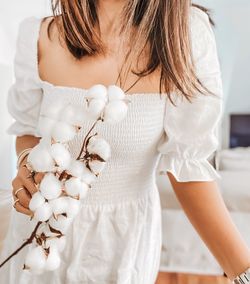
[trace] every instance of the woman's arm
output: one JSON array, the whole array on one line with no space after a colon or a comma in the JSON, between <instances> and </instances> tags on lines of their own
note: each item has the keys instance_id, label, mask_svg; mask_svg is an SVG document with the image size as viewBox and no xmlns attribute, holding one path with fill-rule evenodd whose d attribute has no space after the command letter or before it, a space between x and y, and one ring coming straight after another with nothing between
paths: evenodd
<instances>
[{"instance_id":1,"label":"woman's arm","mask_svg":"<svg viewBox=\"0 0 250 284\"><path fill-rule=\"evenodd\" d=\"M14 200L19 199L19 201L15 205L15 209L19 212L27 215L32 216L33 213L29 210L29 204L31 197L37 190L35 185L33 181L29 177L29 172L27 168L23 167L27 160L27 155L20 164L17 173L16 177L13 179L12 184L13 190L12 192ZM22 136L18 136L16 140L16 152L18 156L22 150L29 148L32 148L39 143L40 138L30 135L26 135ZM42 173L37 173L35 177L35 182L38 183L42 177ZM15 192L20 188L24 189L20 191L15 195Z\"/></svg>"},{"instance_id":2,"label":"woman's arm","mask_svg":"<svg viewBox=\"0 0 250 284\"><path fill-rule=\"evenodd\" d=\"M216 182L177 182L172 174L168 172L168 176L178 199L184 211L192 224L211 252L217 260L229 278L232 280L238 275L250 267L250 251L232 220L223 200Z\"/></svg>"},{"instance_id":3,"label":"woman's arm","mask_svg":"<svg viewBox=\"0 0 250 284\"><path fill-rule=\"evenodd\" d=\"M16 151L17 155L23 150L28 148L32 148L38 144L40 140L40 137L36 137L31 135L25 135L23 136L18 136L16 139Z\"/></svg>"}]
</instances>

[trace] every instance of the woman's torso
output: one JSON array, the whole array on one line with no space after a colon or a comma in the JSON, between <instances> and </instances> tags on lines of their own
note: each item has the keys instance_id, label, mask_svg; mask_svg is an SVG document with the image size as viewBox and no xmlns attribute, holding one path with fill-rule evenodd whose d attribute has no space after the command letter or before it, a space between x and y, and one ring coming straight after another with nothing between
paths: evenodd
<instances>
[{"instance_id":1,"label":"woman's torso","mask_svg":"<svg viewBox=\"0 0 250 284\"><path fill-rule=\"evenodd\" d=\"M111 147L111 157L104 170L92 186L93 190L89 192L87 199L83 201L87 204L95 202L100 203L112 203L136 200L150 191L156 189L155 178L155 169L159 156L157 149L157 145L164 132L163 126L166 98L165 94L160 95L157 91L157 73L156 73L141 79L137 83L126 95L130 101L127 114L124 120L117 124L111 125L103 123L97 124L95 131L108 141ZM39 69L41 81L44 92L41 108L41 113L50 104L56 100L63 100L69 103L85 106L86 102L84 96L88 88L95 84L102 84L106 85L114 84L114 80L118 73L116 63L112 57L108 58L89 58L76 62L69 54L57 41L52 33L52 42L42 36L47 36L47 25L45 21L40 30L39 53ZM93 120L88 120L80 132L69 144L71 153L76 157L78 156L84 137L93 124ZM131 84L137 79L134 75L129 78Z\"/></svg>"}]
</instances>

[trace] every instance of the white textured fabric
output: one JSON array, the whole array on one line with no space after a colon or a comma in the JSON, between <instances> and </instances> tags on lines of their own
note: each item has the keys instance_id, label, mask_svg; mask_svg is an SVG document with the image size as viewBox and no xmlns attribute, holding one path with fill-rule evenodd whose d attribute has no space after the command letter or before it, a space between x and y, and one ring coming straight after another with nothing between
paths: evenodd
<instances>
[{"instance_id":1,"label":"white textured fabric","mask_svg":"<svg viewBox=\"0 0 250 284\"><path fill-rule=\"evenodd\" d=\"M112 154L106 167L94 184L87 198L83 200L83 206L70 231L66 248L62 256L63 260L60 268L55 272L33 277L22 271L22 264L25 250L13 258L1 273L2 283L15 284L39 284L44 283L59 284L154 284L160 264L160 257L162 240L161 231L161 209L158 191L155 180L155 174L158 162L161 156L160 171L173 171L178 180L211 180L216 177L216 173L205 159L215 148L216 140L213 132L220 113L220 104L218 100L201 98L196 104L182 104L179 109L171 107L167 102L167 96L156 93L126 94L131 101L126 118L117 125L98 124L96 131L110 143ZM57 86L40 80L37 70L37 41L41 19L31 18L24 21L19 32L15 65L17 81L11 89L8 104L9 109L16 121L7 131L11 134L19 135L28 134L39 135L36 130L40 114L52 100L64 100L84 107L86 89ZM200 72L209 69L207 81L216 92L220 93L220 84L218 66L214 46L214 41L207 17L197 9L192 9L192 29L203 31L197 35L204 37L204 42L199 38L194 38L202 47L196 46L197 50L208 49L208 55L199 52L200 56L212 57L212 60L205 59L203 67L200 58L198 64ZM12 251L26 238L34 225L27 217L13 211L2 258ZM80 133L69 144L72 155L76 156L79 152L83 139L93 122L87 120ZM193 162L185 163L187 158L191 158ZM166 132L170 138L168 142L166 139Z\"/></svg>"}]
</instances>

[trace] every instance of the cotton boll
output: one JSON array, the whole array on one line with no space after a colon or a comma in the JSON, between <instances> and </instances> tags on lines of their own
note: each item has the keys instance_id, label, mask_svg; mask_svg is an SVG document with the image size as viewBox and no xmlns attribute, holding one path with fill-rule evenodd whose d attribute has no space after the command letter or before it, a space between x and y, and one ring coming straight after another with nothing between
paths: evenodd
<instances>
[{"instance_id":1,"label":"cotton boll","mask_svg":"<svg viewBox=\"0 0 250 284\"><path fill-rule=\"evenodd\" d=\"M94 182L97 178L95 174L93 173L84 165L83 170L83 174L81 176L81 180L88 184L89 185Z\"/></svg>"},{"instance_id":2,"label":"cotton boll","mask_svg":"<svg viewBox=\"0 0 250 284\"><path fill-rule=\"evenodd\" d=\"M61 115L63 109L64 109L67 104L67 103L61 100L55 100L57 101L52 101L48 104L45 106L47 107L42 110L41 115L48 117L57 121Z\"/></svg>"},{"instance_id":3,"label":"cotton boll","mask_svg":"<svg viewBox=\"0 0 250 284\"><path fill-rule=\"evenodd\" d=\"M67 142L71 140L75 137L76 133L77 133L75 127L67 123L59 121L55 126L52 131L52 138L57 142L63 143Z\"/></svg>"},{"instance_id":4,"label":"cotton boll","mask_svg":"<svg viewBox=\"0 0 250 284\"><path fill-rule=\"evenodd\" d=\"M106 164L106 162L102 162L97 160L91 160L93 161L89 161L89 166L94 173L97 174L98 174L103 171L104 168Z\"/></svg>"},{"instance_id":5,"label":"cotton boll","mask_svg":"<svg viewBox=\"0 0 250 284\"><path fill-rule=\"evenodd\" d=\"M86 114L84 111L83 107L82 107L75 105L70 104L66 106L62 113L60 120L69 124L76 126L82 126L86 120Z\"/></svg>"},{"instance_id":6,"label":"cotton boll","mask_svg":"<svg viewBox=\"0 0 250 284\"><path fill-rule=\"evenodd\" d=\"M85 191L89 188L87 184L81 181L81 179L73 177L71 178L65 182L65 191L66 191L68 195L75 197L79 195L81 199L81 196L85 196Z\"/></svg>"},{"instance_id":7,"label":"cotton boll","mask_svg":"<svg viewBox=\"0 0 250 284\"><path fill-rule=\"evenodd\" d=\"M48 225L45 223L41 223L37 230L37 235L41 235L42 233L46 234L48 231L47 232L48 228Z\"/></svg>"},{"instance_id":8,"label":"cotton boll","mask_svg":"<svg viewBox=\"0 0 250 284\"><path fill-rule=\"evenodd\" d=\"M27 254L25 258L25 267L26 267L32 271L32 270L37 271L42 270L45 268L46 260L46 255L44 249L40 246L36 246L38 247L32 248L30 249Z\"/></svg>"},{"instance_id":9,"label":"cotton boll","mask_svg":"<svg viewBox=\"0 0 250 284\"><path fill-rule=\"evenodd\" d=\"M85 164L84 166L83 162L76 160L71 160L71 162L67 170L68 173L75 177L79 177L79 178L83 175L84 171Z\"/></svg>"},{"instance_id":10,"label":"cotton boll","mask_svg":"<svg viewBox=\"0 0 250 284\"><path fill-rule=\"evenodd\" d=\"M45 247L47 248L52 247L56 248L59 252L62 252L64 249L66 245L66 236L62 236L58 237L55 237L46 239Z\"/></svg>"},{"instance_id":11,"label":"cotton boll","mask_svg":"<svg viewBox=\"0 0 250 284\"><path fill-rule=\"evenodd\" d=\"M46 237L53 238L58 236L61 235L55 232L51 232L51 231L47 223L45 222L44 222L41 224L40 225L37 231L37 235L40 236L42 235L40 234L44 234Z\"/></svg>"},{"instance_id":12,"label":"cotton boll","mask_svg":"<svg viewBox=\"0 0 250 284\"><path fill-rule=\"evenodd\" d=\"M105 161L109 159L111 151L110 146L107 141L100 137L96 136L92 136L89 140L89 142L87 148L88 152L92 154L96 154L98 155L105 160Z\"/></svg>"},{"instance_id":13,"label":"cotton boll","mask_svg":"<svg viewBox=\"0 0 250 284\"><path fill-rule=\"evenodd\" d=\"M38 130L39 134L43 137L51 137L52 131L56 123L56 120L46 117L42 117L42 115L39 119L38 126Z\"/></svg>"},{"instance_id":14,"label":"cotton boll","mask_svg":"<svg viewBox=\"0 0 250 284\"><path fill-rule=\"evenodd\" d=\"M61 261L58 250L56 249L58 248L56 248L52 246L51 248L50 246L50 249L46 262L44 269L45 267L45 270L52 271L56 270L60 265Z\"/></svg>"},{"instance_id":15,"label":"cotton boll","mask_svg":"<svg viewBox=\"0 0 250 284\"><path fill-rule=\"evenodd\" d=\"M57 216L57 219L56 219L53 217L52 216L49 220L49 225L53 228L60 231L63 234L65 234L69 228L70 225L73 220L72 218L69 218L63 215L61 215Z\"/></svg>"},{"instance_id":16,"label":"cotton boll","mask_svg":"<svg viewBox=\"0 0 250 284\"><path fill-rule=\"evenodd\" d=\"M67 213L67 217L72 218L74 218L79 212L81 205L80 201L76 199L69 197L67 197L68 205L66 215Z\"/></svg>"},{"instance_id":17,"label":"cotton boll","mask_svg":"<svg viewBox=\"0 0 250 284\"><path fill-rule=\"evenodd\" d=\"M97 85L92 86L87 92L85 97L89 99L99 99L105 101L107 100L107 89L104 85L100 84L95 84Z\"/></svg>"},{"instance_id":18,"label":"cotton boll","mask_svg":"<svg viewBox=\"0 0 250 284\"><path fill-rule=\"evenodd\" d=\"M50 151L51 155L55 161L57 165L59 165L62 170L66 169L69 165L71 161L71 157L70 153L66 148L65 146L59 143L55 143L51 145L51 147Z\"/></svg>"},{"instance_id":19,"label":"cotton boll","mask_svg":"<svg viewBox=\"0 0 250 284\"><path fill-rule=\"evenodd\" d=\"M31 167L37 172L45 172L54 171L55 169L55 165L54 161L49 152L47 145L39 143L32 149L27 158L27 162L30 163Z\"/></svg>"},{"instance_id":20,"label":"cotton boll","mask_svg":"<svg viewBox=\"0 0 250 284\"><path fill-rule=\"evenodd\" d=\"M108 86L108 96L109 100L123 100L125 98L125 94L123 90L119 87L115 85L112 85Z\"/></svg>"},{"instance_id":21,"label":"cotton boll","mask_svg":"<svg viewBox=\"0 0 250 284\"><path fill-rule=\"evenodd\" d=\"M51 173L47 173L42 180L40 184L40 191L43 197L49 200L52 199L59 197L62 192L62 185L61 183L55 175Z\"/></svg>"},{"instance_id":22,"label":"cotton boll","mask_svg":"<svg viewBox=\"0 0 250 284\"><path fill-rule=\"evenodd\" d=\"M50 205L49 206L48 202L46 202L43 204L35 210L34 214L34 218L35 220L44 222L48 220L51 217L52 213L52 209Z\"/></svg>"},{"instance_id":23,"label":"cotton boll","mask_svg":"<svg viewBox=\"0 0 250 284\"><path fill-rule=\"evenodd\" d=\"M127 113L127 108L128 110L127 104L123 101L117 100L113 100L115 101L111 101L106 105L104 113L104 122L106 122L112 124L119 122L123 119L124 119Z\"/></svg>"},{"instance_id":24,"label":"cotton boll","mask_svg":"<svg viewBox=\"0 0 250 284\"><path fill-rule=\"evenodd\" d=\"M73 123L73 125L77 125L77 126L81 127L87 122L85 121L89 119L89 116L85 109L82 107L76 107L75 110L75 115Z\"/></svg>"},{"instance_id":25,"label":"cotton boll","mask_svg":"<svg viewBox=\"0 0 250 284\"><path fill-rule=\"evenodd\" d=\"M48 201L52 209L52 212L56 215L64 213L67 211L68 203L66 197L63 196L63 197L56 198Z\"/></svg>"},{"instance_id":26,"label":"cotton boll","mask_svg":"<svg viewBox=\"0 0 250 284\"><path fill-rule=\"evenodd\" d=\"M87 192L89 188L89 187L86 183L82 182L80 178L73 177L71 178L65 182L65 190L67 194L73 197L75 197L80 196L78 197L83 198L85 197Z\"/></svg>"},{"instance_id":27,"label":"cotton boll","mask_svg":"<svg viewBox=\"0 0 250 284\"><path fill-rule=\"evenodd\" d=\"M39 191L33 194L31 199L29 203L29 208L31 211L35 211L38 207L42 206L45 202L45 198L43 197Z\"/></svg>"},{"instance_id":28,"label":"cotton boll","mask_svg":"<svg viewBox=\"0 0 250 284\"><path fill-rule=\"evenodd\" d=\"M96 119L101 116L102 113L104 109L106 104L105 101L98 99L91 99L91 100L88 105L88 113L91 117Z\"/></svg>"},{"instance_id":29,"label":"cotton boll","mask_svg":"<svg viewBox=\"0 0 250 284\"><path fill-rule=\"evenodd\" d=\"M81 189L82 183L81 185L81 180L79 178L73 177L71 178L65 182L65 190L68 195L73 196L73 197L78 195Z\"/></svg>"}]
</instances>

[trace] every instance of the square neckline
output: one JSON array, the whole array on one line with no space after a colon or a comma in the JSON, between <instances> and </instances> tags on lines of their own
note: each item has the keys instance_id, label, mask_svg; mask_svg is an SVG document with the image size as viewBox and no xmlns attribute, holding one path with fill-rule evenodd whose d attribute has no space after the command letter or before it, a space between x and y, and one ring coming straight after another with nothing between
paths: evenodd
<instances>
[{"instance_id":1,"label":"square neckline","mask_svg":"<svg viewBox=\"0 0 250 284\"><path fill-rule=\"evenodd\" d=\"M46 80L43 80L40 76L39 74L38 51L39 36L40 36L42 22L43 18L41 17L37 17L38 21L38 25L36 35L34 53L35 51L35 57L36 59L35 63L36 77L37 77L40 84L55 89L61 89L79 92L84 94L90 89L81 87L65 86L61 85L56 85ZM131 97L136 96L142 96L149 95L151 96L156 95L160 95L160 94L160 92L136 92L132 93L125 93L125 96ZM162 92L161 94L167 96L167 94L166 92ZM102 84L103 85L106 87L108 87L106 85Z\"/></svg>"}]
</instances>

